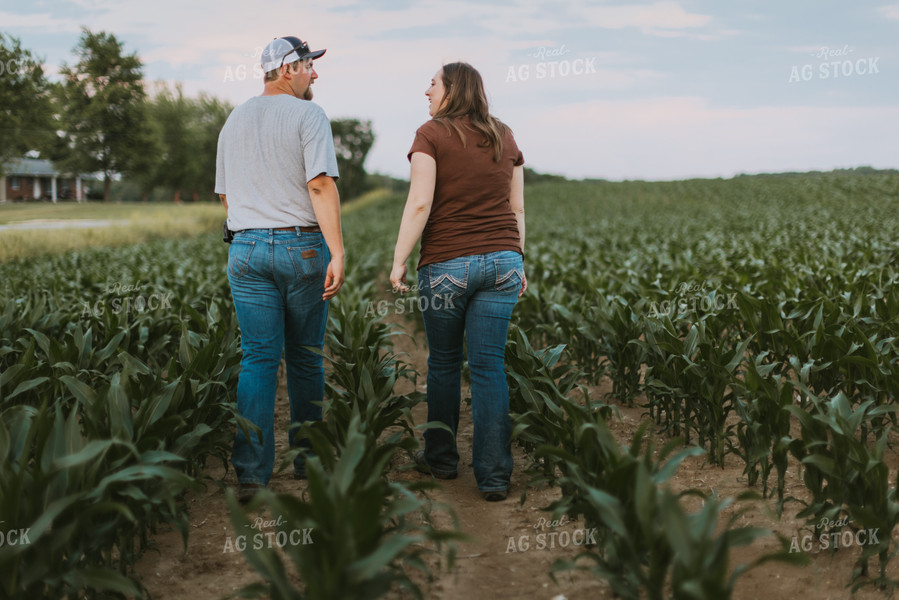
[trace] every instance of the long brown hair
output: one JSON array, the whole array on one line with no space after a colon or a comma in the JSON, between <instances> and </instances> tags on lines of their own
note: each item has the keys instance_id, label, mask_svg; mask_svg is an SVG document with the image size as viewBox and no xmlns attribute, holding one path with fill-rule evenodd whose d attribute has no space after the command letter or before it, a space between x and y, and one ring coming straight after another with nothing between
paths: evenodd
<instances>
[{"instance_id":1,"label":"long brown hair","mask_svg":"<svg viewBox=\"0 0 899 600\"><path fill-rule=\"evenodd\" d=\"M502 156L503 147L502 138L509 131L508 127L489 113L485 89L482 78L478 71L468 63L456 62L443 65L441 78L445 89L444 101L435 114L433 119L445 125L449 134L451 126L459 135L465 148L467 139L458 124L458 117L467 116L472 127L484 137L478 146L493 149L494 161L499 162Z\"/></svg>"}]
</instances>

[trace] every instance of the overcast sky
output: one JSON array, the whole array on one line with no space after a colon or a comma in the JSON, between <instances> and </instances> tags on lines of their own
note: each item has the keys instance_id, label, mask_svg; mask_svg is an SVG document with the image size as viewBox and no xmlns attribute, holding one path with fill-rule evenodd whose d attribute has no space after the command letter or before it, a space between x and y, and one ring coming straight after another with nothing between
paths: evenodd
<instances>
[{"instance_id":1,"label":"overcast sky","mask_svg":"<svg viewBox=\"0 0 899 600\"><path fill-rule=\"evenodd\" d=\"M377 139L365 166L370 170L408 178L407 152L416 128L429 118L424 90L441 64L464 59L483 74L494 114L511 126L530 168L575 178L666 179L863 166L899 168L899 5L873 1L749 0L666 0L639 2L584 0L476 0L294 1L173 0L0 0L0 30L17 38L43 61L52 78L62 62L71 63L82 26L112 33L143 61L146 80L180 81L189 95L205 92L236 104L262 91L257 57L271 38L293 34L328 52L317 63L315 99L332 118L351 117L372 120Z\"/></svg>"}]
</instances>

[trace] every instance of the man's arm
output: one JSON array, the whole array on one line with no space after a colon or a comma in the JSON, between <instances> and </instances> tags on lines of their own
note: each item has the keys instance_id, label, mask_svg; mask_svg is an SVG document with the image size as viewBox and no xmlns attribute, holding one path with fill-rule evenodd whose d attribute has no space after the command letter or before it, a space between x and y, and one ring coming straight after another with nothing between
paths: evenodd
<instances>
[{"instance_id":1,"label":"man's arm","mask_svg":"<svg viewBox=\"0 0 899 600\"><path fill-rule=\"evenodd\" d=\"M219 194L219 196L224 207L226 211L228 210L228 206L226 196L225 194Z\"/></svg>"},{"instance_id":2,"label":"man's arm","mask_svg":"<svg viewBox=\"0 0 899 600\"><path fill-rule=\"evenodd\" d=\"M328 300L335 296L344 282L344 271L345 255L342 237L339 195L334 178L321 173L307 184L314 213L326 243L331 254L331 261L328 265L323 300Z\"/></svg>"}]
</instances>

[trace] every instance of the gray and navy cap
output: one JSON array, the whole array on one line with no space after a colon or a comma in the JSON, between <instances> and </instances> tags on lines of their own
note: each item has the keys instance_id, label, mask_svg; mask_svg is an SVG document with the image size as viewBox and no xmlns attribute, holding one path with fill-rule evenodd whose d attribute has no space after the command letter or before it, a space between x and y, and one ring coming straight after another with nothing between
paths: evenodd
<instances>
[{"instance_id":1,"label":"gray and navy cap","mask_svg":"<svg viewBox=\"0 0 899 600\"><path fill-rule=\"evenodd\" d=\"M287 37L276 38L266 46L261 55L261 62L262 70L266 73L277 69L284 64L289 64L295 61L307 58L315 59L321 57L327 50L310 51L307 43L294 36L285 36Z\"/></svg>"}]
</instances>

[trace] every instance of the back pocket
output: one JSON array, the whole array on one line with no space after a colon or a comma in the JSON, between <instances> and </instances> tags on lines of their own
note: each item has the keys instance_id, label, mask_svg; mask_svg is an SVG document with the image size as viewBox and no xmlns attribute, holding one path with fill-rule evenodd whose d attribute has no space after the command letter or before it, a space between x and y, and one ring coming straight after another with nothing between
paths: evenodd
<instances>
[{"instance_id":1,"label":"back pocket","mask_svg":"<svg viewBox=\"0 0 899 600\"><path fill-rule=\"evenodd\" d=\"M495 291L507 293L512 291L517 292L521 289L523 278L523 262L521 256L510 258L502 258L494 260L496 276L494 287Z\"/></svg>"},{"instance_id":2,"label":"back pocket","mask_svg":"<svg viewBox=\"0 0 899 600\"><path fill-rule=\"evenodd\" d=\"M238 279L246 275L249 269L249 262L252 252L255 247L255 241L251 240L240 240L236 239L232 241L229 250L228 272L231 276Z\"/></svg>"},{"instance_id":3,"label":"back pocket","mask_svg":"<svg viewBox=\"0 0 899 600\"><path fill-rule=\"evenodd\" d=\"M463 295L467 291L468 272L470 262L465 262L432 264L428 266L429 285L433 296L442 298L446 300L453 300Z\"/></svg>"},{"instance_id":4,"label":"back pocket","mask_svg":"<svg viewBox=\"0 0 899 600\"><path fill-rule=\"evenodd\" d=\"M317 243L300 246L288 246L287 251L295 270L295 274L297 278L307 281L322 279L325 274L323 268L323 246L321 242Z\"/></svg>"}]
</instances>

